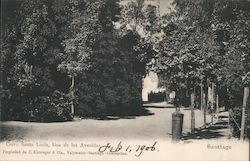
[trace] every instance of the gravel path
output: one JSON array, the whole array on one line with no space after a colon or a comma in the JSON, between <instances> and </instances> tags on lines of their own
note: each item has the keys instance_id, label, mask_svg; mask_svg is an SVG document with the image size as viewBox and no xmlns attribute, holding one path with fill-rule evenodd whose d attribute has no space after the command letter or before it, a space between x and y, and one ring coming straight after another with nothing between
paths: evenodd
<instances>
[{"instance_id":1,"label":"gravel path","mask_svg":"<svg viewBox=\"0 0 250 161\"><path fill-rule=\"evenodd\" d=\"M118 118L114 117L107 120L101 120L87 119L71 121L72 122L42 123L26 122L14 121L0 122L1 131L1 140L15 140L26 139L30 140L43 139L47 140L80 139L108 139L106 138L114 139L158 139L171 138L171 115L175 110L175 108L158 107L148 107L149 115L145 116L141 116ZM190 115L191 111L184 107L181 111L184 115L184 121L183 132L185 133L190 132ZM196 120L196 127L199 127L203 125L203 118L202 114L200 110L195 110ZM210 117L208 116L207 120L209 121Z\"/></svg>"}]
</instances>

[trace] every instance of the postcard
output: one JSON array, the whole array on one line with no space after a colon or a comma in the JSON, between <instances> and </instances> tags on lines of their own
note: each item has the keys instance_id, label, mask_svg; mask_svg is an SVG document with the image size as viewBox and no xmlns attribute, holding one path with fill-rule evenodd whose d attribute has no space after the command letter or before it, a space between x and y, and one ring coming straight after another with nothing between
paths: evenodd
<instances>
[{"instance_id":1,"label":"postcard","mask_svg":"<svg viewBox=\"0 0 250 161\"><path fill-rule=\"evenodd\" d=\"M229 0L185 0L181 1L177 0L1 0L1 36L0 131L0 161L32 161L55 160L65 161L96 160L151 160L174 161L194 160L205 161L249 161L250 112L249 107L250 67L249 43L250 0L233 1Z\"/></svg>"}]
</instances>

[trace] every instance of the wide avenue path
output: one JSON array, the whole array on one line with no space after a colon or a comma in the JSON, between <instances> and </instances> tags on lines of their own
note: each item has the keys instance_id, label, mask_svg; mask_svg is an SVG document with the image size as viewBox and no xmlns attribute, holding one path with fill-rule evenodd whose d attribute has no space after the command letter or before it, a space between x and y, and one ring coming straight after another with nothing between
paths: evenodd
<instances>
[{"instance_id":1,"label":"wide avenue path","mask_svg":"<svg viewBox=\"0 0 250 161\"><path fill-rule=\"evenodd\" d=\"M171 106L168 107L164 106L153 107L147 106L148 113L142 116L114 117L108 117L110 118L105 120L85 119L79 119L69 122L41 123L28 122L12 121L2 122L0 123L1 131L1 140L14 140L25 139L32 140L40 139L51 140L61 140L68 139L72 140L77 139L114 139L160 139L171 138L171 122L172 113L176 110ZM184 123L183 132L186 133L190 132L190 117L191 111L187 108L182 108L181 111L184 115ZM203 116L201 110L195 110L196 120L196 127L201 127L203 124ZM207 116L208 123L210 120L210 116Z\"/></svg>"}]
</instances>

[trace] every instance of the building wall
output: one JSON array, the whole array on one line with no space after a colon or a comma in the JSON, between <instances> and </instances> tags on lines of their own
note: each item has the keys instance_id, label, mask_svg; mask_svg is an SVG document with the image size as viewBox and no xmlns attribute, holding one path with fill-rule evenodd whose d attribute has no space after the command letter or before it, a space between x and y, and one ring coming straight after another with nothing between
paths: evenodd
<instances>
[{"instance_id":1,"label":"building wall","mask_svg":"<svg viewBox=\"0 0 250 161\"><path fill-rule=\"evenodd\" d=\"M156 73L152 72L150 72L143 80L143 84L142 97L143 101L148 101L148 93L152 92L150 91L157 92L166 90L163 88L158 88L158 77Z\"/></svg>"}]
</instances>

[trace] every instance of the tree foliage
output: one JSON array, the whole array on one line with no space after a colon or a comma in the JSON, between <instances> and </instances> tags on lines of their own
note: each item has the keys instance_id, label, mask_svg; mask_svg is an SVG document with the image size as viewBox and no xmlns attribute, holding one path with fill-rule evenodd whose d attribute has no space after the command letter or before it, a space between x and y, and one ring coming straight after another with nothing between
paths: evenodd
<instances>
[{"instance_id":1,"label":"tree foliage","mask_svg":"<svg viewBox=\"0 0 250 161\"><path fill-rule=\"evenodd\" d=\"M70 120L72 116L69 111L70 106L75 105L76 115L92 117L103 117L109 114L120 112L128 112L136 111L141 108L142 102L141 97L142 83L142 79L145 74L147 63L151 60L153 48L151 44L142 36L136 32L128 28L117 27L116 23L121 21L124 16L129 14L121 14L124 10L118 0L34 0L9 1L4 1L4 11L3 30L4 34L2 47L3 51L3 85L8 94L6 94L3 102L4 106L5 119L11 119L41 121ZM148 16L152 19L146 24L153 24L156 16L154 13L157 9L152 6L147 9Z\"/></svg>"},{"instance_id":2,"label":"tree foliage","mask_svg":"<svg viewBox=\"0 0 250 161\"><path fill-rule=\"evenodd\" d=\"M5 34L3 44L3 75L4 89L9 90L10 94L8 98L4 103L4 112L13 111L19 115L13 119L23 119L23 114L19 112L24 110L25 105L31 104L32 100L39 96L50 95L58 88L56 84L58 80L57 80L56 76L60 76L64 78L55 68L60 60L60 53L61 45L58 43L57 30L53 16L52 18L53 12L49 6L51 5L51 1L32 1L13 1L11 2L5 1L6 6L6 10L11 9L8 7L14 7L12 11L8 11L11 17L6 16L6 21L2 22L5 26L4 31ZM11 21L7 22L9 18Z\"/></svg>"},{"instance_id":3,"label":"tree foliage","mask_svg":"<svg viewBox=\"0 0 250 161\"><path fill-rule=\"evenodd\" d=\"M162 79L165 80L171 84L177 84L178 87L192 88L199 85L201 83L213 82L217 84L218 88L227 88L232 98L234 103L241 100L243 86L247 85L249 81L249 26L249 1L232 1L226 0L222 1L212 0L200 0L196 1L192 0L181 1L177 0L174 1L175 7L175 11L163 17L165 22L162 26L165 36L159 45L160 50L157 63L158 71Z\"/></svg>"}]
</instances>

